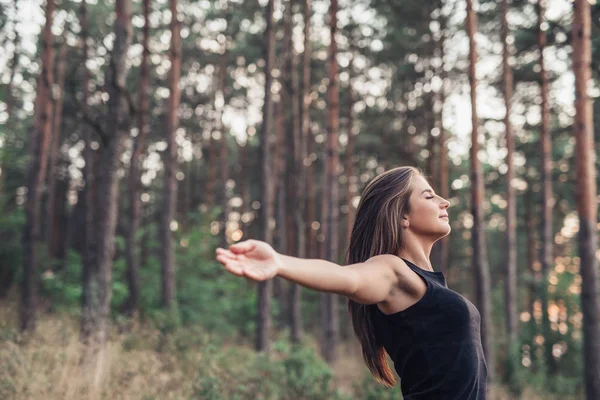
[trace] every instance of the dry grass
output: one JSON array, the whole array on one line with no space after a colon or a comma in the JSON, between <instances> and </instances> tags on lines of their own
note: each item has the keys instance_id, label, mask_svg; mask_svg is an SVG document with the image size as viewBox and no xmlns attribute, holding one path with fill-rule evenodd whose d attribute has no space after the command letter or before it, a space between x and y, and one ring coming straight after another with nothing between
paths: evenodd
<instances>
[{"instance_id":1,"label":"dry grass","mask_svg":"<svg viewBox=\"0 0 600 400\"><path fill-rule=\"evenodd\" d=\"M142 400L159 399L186 399L199 398L193 393L197 378L202 375L203 361L203 349L198 345L191 344L181 353L168 348L161 352L156 351L160 344L160 333L148 328L132 327L128 333L118 333L114 328L105 353L105 361L100 369L86 369L81 362L83 350L78 340L78 319L67 316L43 315L39 317L36 333L30 336L21 336L17 331L16 304L1 303L0 308L0 399L7 400L29 399L33 400L128 399ZM353 341L340 347L340 356L334 368L336 386L348 394L352 394L356 384L362 382L368 372L362 361L357 343ZM493 387L488 400L513 400L506 390L500 387ZM528 388L519 399L536 400L548 400L554 397L538 394ZM223 352L234 347L240 358L252 352L248 347L230 344L218 350ZM95 384L98 371L102 378ZM311 341L310 346L317 348L317 343Z\"/></svg>"},{"instance_id":2,"label":"dry grass","mask_svg":"<svg viewBox=\"0 0 600 400\"><path fill-rule=\"evenodd\" d=\"M96 374L83 366L81 362L83 349L78 340L78 327L76 322L70 318L42 317L38 321L36 333L30 336L20 336L14 328L14 324L2 326L3 337L0 343L0 398L7 400L19 399L44 400L62 399L67 400L94 399L187 399L191 397L193 383L186 376L184 363L168 352L158 353L153 348L124 350L129 335L113 335L105 352L105 359L100 372L104 378L99 384L95 384ZM3 308L0 312L0 321L14 320L12 311ZM150 342L158 342L158 333L152 333L141 339Z\"/></svg>"}]
</instances>

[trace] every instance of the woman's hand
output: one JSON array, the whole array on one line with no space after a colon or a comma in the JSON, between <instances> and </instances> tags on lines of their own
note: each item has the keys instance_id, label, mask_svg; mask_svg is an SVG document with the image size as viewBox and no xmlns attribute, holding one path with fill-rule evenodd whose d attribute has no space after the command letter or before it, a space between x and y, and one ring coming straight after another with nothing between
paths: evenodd
<instances>
[{"instance_id":1,"label":"woman's hand","mask_svg":"<svg viewBox=\"0 0 600 400\"><path fill-rule=\"evenodd\" d=\"M216 248L216 259L231 273L235 275L247 277L256 281L262 281L270 279L276 276L280 267L279 255L270 245L265 242L256 240L247 240L230 246L229 250L220 248Z\"/></svg>"}]
</instances>

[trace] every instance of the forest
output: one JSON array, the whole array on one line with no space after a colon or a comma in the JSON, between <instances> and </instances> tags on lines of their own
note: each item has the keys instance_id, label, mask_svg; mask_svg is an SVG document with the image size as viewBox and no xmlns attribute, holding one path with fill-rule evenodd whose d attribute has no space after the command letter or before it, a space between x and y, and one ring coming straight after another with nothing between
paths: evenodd
<instances>
[{"instance_id":1,"label":"forest","mask_svg":"<svg viewBox=\"0 0 600 400\"><path fill-rule=\"evenodd\" d=\"M367 400L403 398L399 387L389 388L377 382L366 369L343 296L315 292L277 277L260 283L232 276L215 260L215 249L248 239L264 240L282 254L346 264L349 238L361 193L370 179L396 166L419 167L439 195L449 200L450 235L435 243L430 258L435 270L443 272L450 287L472 301L481 313L482 341L488 368L488 399L600 399L600 282L598 232L600 120L600 48L600 5L594 0L0 0L0 399L253 399Z\"/></svg>"}]
</instances>

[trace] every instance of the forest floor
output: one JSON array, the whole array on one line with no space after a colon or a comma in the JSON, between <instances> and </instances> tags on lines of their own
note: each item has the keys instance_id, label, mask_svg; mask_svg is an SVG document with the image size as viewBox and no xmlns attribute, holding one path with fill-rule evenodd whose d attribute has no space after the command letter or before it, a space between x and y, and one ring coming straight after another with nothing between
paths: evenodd
<instances>
[{"instance_id":1,"label":"forest floor","mask_svg":"<svg viewBox=\"0 0 600 400\"><path fill-rule=\"evenodd\" d=\"M200 365L207 365L206 352L192 345L186 346L166 342L159 331L139 326L130 326L124 331L122 326L114 322L102 368L103 376L94 383L81 366L80 359L82 349L78 339L78 317L66 314L45 313L38 316L36 333L28 336L21 335L18 330L18 303L13 300L1 300L0 305L0 400L19 400L142 399L201 399L197 388ZM357 343L353 342L340 346L340 357L333 367L335 386L352 397L356 383L363 380L367 371L361 359ZM230 343L214 351L218 353L233 350L241 360L253 352L250 346ZM493 387L490 400L516 400L499 387ZM529 388L518 399L537 400L555 398L550 396L536 394ZM195 333L188 330L184 335L189 337Z\"/></svg>"}]
</instances>

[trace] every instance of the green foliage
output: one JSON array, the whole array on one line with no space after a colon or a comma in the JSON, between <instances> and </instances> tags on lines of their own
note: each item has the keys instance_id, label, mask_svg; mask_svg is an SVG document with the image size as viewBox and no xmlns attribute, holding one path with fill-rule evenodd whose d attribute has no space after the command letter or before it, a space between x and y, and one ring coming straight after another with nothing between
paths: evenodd
<instances>
[{"instance_id":1,"label":"green foliage","mask_svg":"<svg viewBox=\"0 0 600 400\"><path fill-rule=\"evenodd\" d=\"M203 399L236 399L240 400L263 399L300 400L345 400L349 398L333 387L333 372L320 358L313 350L307 347L301 348L292 348L283 342L279 342L274 345L278 352L270 360L266 355L248 351L247 353L236 349L225 350L207 346L202 363L203 368L199 373L199 377L195 385L194 398Z\"/></svg>"},{"instance_id":2,"label":"green foliage","mask_svg":"<svg viewBox=\"0 0 600 400\"><path fill-rule=\"evenodd\" d=\"M386 387L374 380L374 378L369 374L363 378L362 382L355 384L355 398L359 398L365 400L397 400L403 398L398 384L393 388Z\"/></svg>"}]
</instances>

